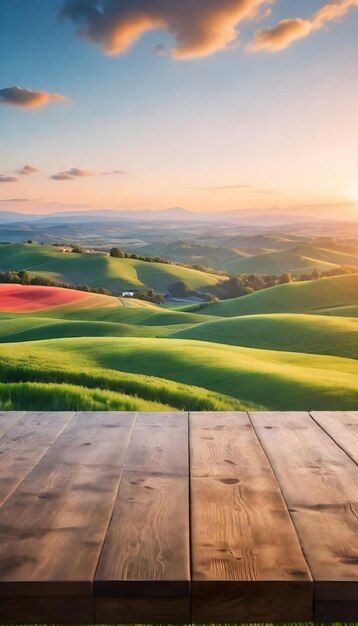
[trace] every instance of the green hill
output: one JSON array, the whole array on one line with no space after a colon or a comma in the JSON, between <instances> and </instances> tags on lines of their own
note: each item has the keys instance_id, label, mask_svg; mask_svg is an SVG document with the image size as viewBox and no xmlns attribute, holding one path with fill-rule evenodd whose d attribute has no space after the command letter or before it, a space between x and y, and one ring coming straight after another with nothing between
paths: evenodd
<instances>
[{"instance_id":1,"label":"green hill","mask_svg":"<svg viewBox=\"0 0 358 626\"><path fill-rule=\"evenodd\" d=\"M177 331L182 330L191 325L174 325L162 326L126 324L111 322L104 322L75 320L69 321L35 317L31 318L5 320L0 317L1 321L0 334L0 343L31 341L47 339L73 337L162 337L171 335L174 329Z\"/></svg>"},{"instance_id":2,"label":"green hill","mask_svg":"<svg viewBox=\"0 0 358 626\"><path fill-rule=\"evenodd\" d=\"M35 382L49 385L63 383L91 389L114 391L184 409L203 409L222 410L234 407L261 407L274 410L301 410L316 409L347 410L356 408L358 401L358 364L354 360L328 356L299 354L269 350L261 350L179 339L117 338L104 338L59 339L47 341L3 344L1 348L0 367L1 380L8 383Z\"/></svg>"},{"instance_id":3,"label":"green hill","mask_svg":"<svg viewBox=\"0 0 358 626\"><path fill-rule=\"evenodd\" d=\"M243 297L223 301L208 306L201 310L201 314L226 317L272 313L292 313L313 312L317 309L321 312L332 307L358 304L358 273L325 278L314 281L309 281L286 284L259 291Z\"/></svg>"},{"instance_id":4,"label":"green hill","mask_svg":"<svg viewBox=\"0 0 358 626\"><path fill-rule=\"evenodd\" d=\"M223 269L232 274L242 273L281 274L285 272L289 272L295 275L312 272L314 270L323 271L332 269L343 265L347 265L358 268L358 249L352 246L342 247L322 248L315 245L304 245L288 249L266 253L240 259L235 259L223 264Z\"/></svg>"},{"instance_id":5,"label":"green hill","mask_svg":"<svg viewBox=\"0 0 358 626\"><path fill-rule=\"evenodd\" d=\"M48 277L54 280L77 285L86 284L92 287L103 287L117 293L123 290L151 288L158 292L166 292L172 284L178 281L184 281L193 289L204 289L219 282L218 277L207 273L179 266L160 263L148 262L131 259L113 258L107 255L93 253L78 254L66 252L61 252L57 247L33 244L2 244L0 248L0 271L15 270L28 270L34 274Z\"/></svg>"},{"instance_id":6,"label":"green hill","mask_svg":"<svg viewBox=\"0 0 358 626\"><path fill-rule=\"evenodd\" d=\"M138 247L134 250L140 254L153 256L157 256L190 265L200 265L211 268L221 268L227 262L235 259L239 259L242 255L232 250L222 247L218 247L193 243L189 243L184 241L174 241L172 242L156 242Z\"/></svg>"},{"instance_id":7,"label":"green hill","mask_svg":"<svg viewBox=\"0 0 358 626\"><path fill-rule=\"evenodd\" d=\"M358 319L296 314L266 314L228 318L199 324L177 331L171 337L200 340L239 346L313 354L323 354L358 359Z\"/></svg>"}]
</instances>

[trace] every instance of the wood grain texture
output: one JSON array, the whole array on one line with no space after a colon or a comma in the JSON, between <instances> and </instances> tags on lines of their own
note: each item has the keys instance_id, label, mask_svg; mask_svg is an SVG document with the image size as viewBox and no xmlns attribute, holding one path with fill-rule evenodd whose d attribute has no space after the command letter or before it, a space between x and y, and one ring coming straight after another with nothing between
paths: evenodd
<instances>
[{"instance_id":1,"label":"wood grain texture","mask_svg":"<svg viewBox=\"0 0 358 626\"><path fill-rule=\"evenodd\" d=\"M190 413L144 413L72 413L0 412L0 623L61 623L65 624L118 623L265 622L302 621L358 621L358 412L353 412L223 413Z\"/></svg>"},{"instance_id":2,"label":"wood grain texture","mask_svg":"<svg viewBox=\"0 0 358 626\"><path fill-rule=\"evenodd\" d=\"M315 593L315 620L342 620L342 604L346 607L345 619L357 619L358 613L358 474L356 464L349 458L308 414L292 413L254 413L250 414L255 429L276 473L287 503L314 579Z\"/></svg>"},{"instance_id":3,"label":"wood grain texture","mask_svg":"<svg viewBox=\"0 0 358 626\"><path fill-rule=\"evenodd\" d=\"M350 412L315 412L311 412L311 415L316 422L325 430L340 447L344 449L347 454L358 464L358 411Z\"/></svg>"},{"instance_id":4,"label":"wood grain texture","mask_svg":"<svg viewBox=\"0 0 358 626\"><path fill-rule=\"evenodd\" d=\"M135 414L117 413L77 413L55 442L0 509L0 596L91 596L93 580L100 553L112 511L128 444L135 419Z\"/></svg>"},{"instance_id":5,"label":"wood grain texture","mask_svg":"<svg viewBox=\"0 0 358 626\"><path fill-rule=\"evenodd\" d=\"M125 462L125 471L158 472L168 474L172 473L176 475L189 476L188 447L188 413L146 413L142 412L138 415Z\"/></svg>"},{"instance_id":6,"label":"wood grain texture","mask_svg":"<svg viewBox=\"0 0 358 626\"><path fill-rule=\"evenodd\" d=\"M192 621L224 622L306 620L312 617L312 581L292 523L275 477L246 414L242 413L191 413L189 417L190 437L192 572Z\"/></svg>"},{"instance_id":7,"label":"wood grain texture","mask_svg":"<svg viewBox=\"0 0 358 626\"><path fill-rule=\"evenodd\" d=\"M75 412L29 412L14 423L14 424L0 439L0 507L17 486L36 464L60 434L74 416Z\"/></svg>"},{"instance_id":8,"label":"wood grain texture","mask_svg":"<svg viewBox=\"0 0 358 626\"><path fill-rule=\"evenodd\" d=\"M115 605L118 610L115 621L119 622L123 619L121 611L124 606L133 615L139 615L138 621L148 621L148 613L153 616L153 610L162 620L167 614L169 621L174 620L178 606L188 607L190 584L189 521L188 414L140 414L134 428L111 521L103 548L95 580L95 594L103 599L97 604L101 621L108 621ZM168 602L168 596L178 600L172 603ZM130 602L130 598L141 599L137 605L135 600ZM189 621L188 610L183 621ZM145 607L145 611L140 613L139 606ZM187 601L178 601L185 596Z\"/></svg>"},{"instance_id":9,"label":"wood grain texture","mask_svg":"<svg viewBox=\"0 0 358 626\"><path fill-rule=\"evenodd\" d=\"M0 411L0 438L20 419L26 414L26 411Z\"/></svg>"}]
</instances>

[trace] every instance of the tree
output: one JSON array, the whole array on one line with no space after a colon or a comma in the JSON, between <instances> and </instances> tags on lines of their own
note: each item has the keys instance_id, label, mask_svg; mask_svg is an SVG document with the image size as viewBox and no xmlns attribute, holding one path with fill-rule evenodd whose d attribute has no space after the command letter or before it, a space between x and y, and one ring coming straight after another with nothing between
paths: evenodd
<instances>
[{"instance_id":1,"label":"tree","mask_svg":"<svg viewBox=\"0 0 358 626\"><path fill-rule=\"evenodd\" d=\"M118 258L122 258L125 256L123 252L123 251L116 247L114 247L110 249L110 256L113 257Z\"/></svg>"},{"instance_id":2,"label":"tree","mask_svg":"<svg viewBox=\"0 0 358 626\"><path fill-rule=\"evenodd\" d=\"M18 276L20 280L20 281L23 285L27 285L30 284L31 280L31 276L29 272L25 270L21 270L18 272Z\"/></svg>"},{"instance_id":3,"label":"tree","mask_svg":"<svg viewBox=\"0 0 358 626\"><path fill-rule=\"evenodd\" d=\"M161 304L165 302L165 296L162 294L159 293L154 295L154 302L157 304Z\"/></svg>"},{"instance_id":4,"label":"tree","mask_svg":"<svg viewBox=\"0 0 358 626\"><path fill-rule=\"evenodd\" d=\"M111 294L111 293L108 289L101 287L97 288L96 289L96 293L103 295L107 295L110 296Z\"/></svg>"},{"instance_id":5,"label":"tree","mask_svg":"<svg viewBox=\"0 0 358 626\"><path fill-rule=\"evenodd\" d=\"M281 275L279 279L278 284L282 285L283 284L287 284L292 282L292 277L290 273L286 272Z\"/></svg>"},{"instance_id":6,"label":"tree","mask_svg":"<svg viewBox=\"0 0 358 626\"><path fill-rule=\"evenodd\" d=\"M78 245L74 245L72 248L72 251L73 253L82 254L84 251L82 247Z\"/></svg>"},{"instance_id":7,"label":"tree","mask_svg":"<svg viewBox=\"0 0 358 626\"><path fill-rule=\"evenodd\" d=\"M180 298L184 298L189 296L190 294L191 296L192 291L189 285L183 281L178 281L169 287L169 291L172 296Z\"/></svg>"}]
</instances>

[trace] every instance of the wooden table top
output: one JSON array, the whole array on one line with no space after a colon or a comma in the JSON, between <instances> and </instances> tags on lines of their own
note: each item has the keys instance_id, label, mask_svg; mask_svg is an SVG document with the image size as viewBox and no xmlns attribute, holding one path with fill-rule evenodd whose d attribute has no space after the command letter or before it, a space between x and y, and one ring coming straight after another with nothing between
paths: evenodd
<instances>
[{"instance_id":1,"label":"wooden table top","mask_svg":"<svg viewBox=\"0 0 358 626\"><path fill-rule=\"evenodd\" d=\"M43 623L214 623L320 621L358 621L358 412L183 413L67 412L0 412L0 622L8 624Z\"/></svg>"}]
</instances>

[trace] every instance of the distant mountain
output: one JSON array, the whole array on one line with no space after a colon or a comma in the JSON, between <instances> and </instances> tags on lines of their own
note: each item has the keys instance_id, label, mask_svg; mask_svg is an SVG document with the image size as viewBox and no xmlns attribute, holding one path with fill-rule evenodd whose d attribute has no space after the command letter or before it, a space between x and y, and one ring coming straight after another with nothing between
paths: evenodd
<instances>
[{"instance_id":1,"label":"distant mountain","mask_svg":"<svg viewBox=\"0 0 358 626\"><path fill-rule=\"evenodd\" d=\"M38 220L38 219L43 216L34 214L26 214L8 211L0 211L0 224L8 224L26 222L30 222Z\"/></svg>"},{"instance_id":2,"label":"distant mountain","mask_svg":"<svg viewBox=\"0 0 358 626\"><path fill-rule=\"evenodd\" d=\"M35 222L39 225L69 223L98 222L108 221L125 223L132 222L165 222L180 223L184 222L203 223L231 223L248 225L273 226L303 223L321 222L325 220L311 218L307 215L267 213L257 210L245 210L227 211L211 213L205 212L198 213L181 207L173 207L161 210L119 211L106 209L100 210L93 210L58 212L47 214L30 214L7 211L0 211L0 224L26 223Z\"/></svg>"}]
</instances>

